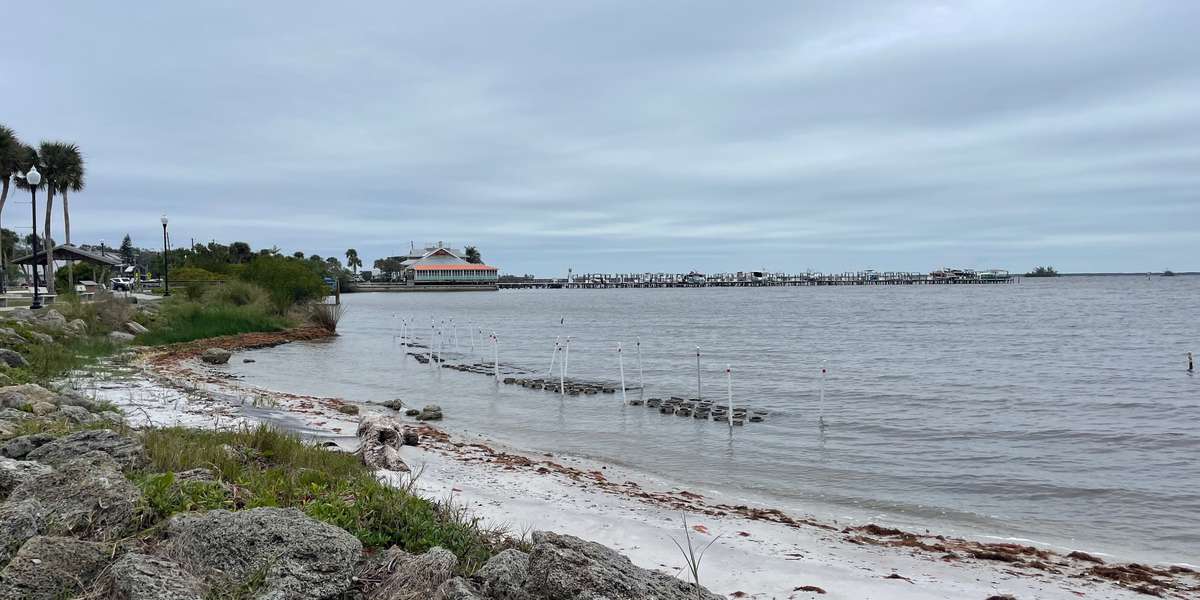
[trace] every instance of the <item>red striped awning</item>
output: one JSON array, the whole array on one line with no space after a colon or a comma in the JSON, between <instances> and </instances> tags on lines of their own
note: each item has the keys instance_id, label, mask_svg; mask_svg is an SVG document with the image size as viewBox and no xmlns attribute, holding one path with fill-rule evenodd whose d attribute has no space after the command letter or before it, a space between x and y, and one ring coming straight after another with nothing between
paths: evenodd
<instances>
[{"instance_id":1,"label":"red striped awning","mask_svg":"<svg viewBox=\"0 0 1200 600\"><path fill-rule=\"evenodd\" d=\"M498 268L480 264L419 264L412 267L414 270L421 271L444 270L473 271L496 271Z\"/></svg>"}]
</instances>

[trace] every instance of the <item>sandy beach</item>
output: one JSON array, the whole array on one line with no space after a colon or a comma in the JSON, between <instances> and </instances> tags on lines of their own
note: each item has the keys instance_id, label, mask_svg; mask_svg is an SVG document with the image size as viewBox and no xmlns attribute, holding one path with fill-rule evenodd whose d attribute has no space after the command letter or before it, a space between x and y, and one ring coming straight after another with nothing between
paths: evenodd
<instances>
[{"instance_id":1,"label":"sandy beach","mask_svg":"<svg viewBox=\"0 0 1200 600\"><path fill-rule=\"evenodd\" d=\"M966 598L1138 598L1152 592L1162 597L1187 598L1200 591L1200 574L1183 565L1150 567L1112 564L1105 558L1020 545L941 537L935 532L903 532L867 523L830 522L741 502L712 492L679 489L664 481L616 467L568 456L528 453L482 437L453 432L453 413L436 428L401 419L422 430L422 445L403 449L412 473L380 473L399 484L415 476L417 489L429 497L451 500L490 525L506 528L514 537L543 529L580 536L616 548L640 566L683 576L684 560L672 539L684 544L685 529L699 547L713 542L701 566L701 584L729 598L961 599ZM356 447L354 434L359 418L338 411L344 400L292 394L246 386L220 368L196 361L195 347L165 353L143 353L126 364L113 366L108 375L75 382L82 391L120 405L133 425L225 427L270 423L349 451ZM259 337L224 344L238 351L233 360L253 359L253 349L289 340ZM379 405L358 405L362 415L399 415Z\"/></svg>"}]
</instances>

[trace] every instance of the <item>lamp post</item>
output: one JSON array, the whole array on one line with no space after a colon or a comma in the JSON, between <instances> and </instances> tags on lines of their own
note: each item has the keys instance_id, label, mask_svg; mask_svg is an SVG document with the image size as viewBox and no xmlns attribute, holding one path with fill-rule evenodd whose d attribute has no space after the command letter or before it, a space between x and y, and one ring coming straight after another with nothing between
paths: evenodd
<instances>
[{"instance_id":1,"label":"lamp post","mask_svg":"<svg viewBox=\"0 0 1200 600\"><path fill-rule=\"evenodd\" d=\"M164 297L170 295L169 282L169 268L168 245L167 229L168 223L168 219L165 214L161 216L161 222L163 229L163 243L164 281Z\"/></svg>"},{"instance_id":2,"label":"lamp post","mask_svg":"<svg viewBox=\"0 0 1200 600\"><path fill-rule=\"evenodd\" d=\"M38 253L37 221L36 200L36 191L42 180L41 174L37 171L36 166L31 166L25 175L25 179L30 188L32 201L31 203L32 223L32 255L34 258L34 264L32 265L33 277L33 296L30 308L34 310L42 308L39 287L38 266L36 263L36 257Z\"/></svg>"}]
</instances>

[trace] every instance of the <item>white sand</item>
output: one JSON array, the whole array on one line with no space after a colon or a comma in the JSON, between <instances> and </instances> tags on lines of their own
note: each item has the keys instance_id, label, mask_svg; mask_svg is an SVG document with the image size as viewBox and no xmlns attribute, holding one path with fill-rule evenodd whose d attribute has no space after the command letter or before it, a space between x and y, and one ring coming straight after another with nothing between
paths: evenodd
<instances>
[{"instance_id":1,"label":"white sand","mask_svg":"<svg viewBox=\"0 0 1200 600\"><path fill-rule=\"evenodd\" d=\"M1141 598L1145 596L1102 582L1012 567L1004 563L971 560L944 562L934 554L917 550L852 544L839 532L812 527L801 528L731 516L721 518L689 513L687 523L707 531L691 530L693 542L702 547L719 535L701 564L701 582L713 591L731 597L771 599L799 598L864 599L984 599L1008 593L1018 599ZM426 445L404 449L406 461L420 474L415 486L428 497L452 500L491 525L504 527L515 536L541 529L579 536L618 549L637 565L687 577L684 558L671 540L684 541L683 515L666 508L596 488L556 473L538 474L530 470L505 470L497 464L464 461L448 448ZM327 437L350 450L357 419L335 411L339 401L271 393L244 387L235 381L212 376L220 371L189 361L176 367L118 380L90 382L85 391L122 407L133 425L184 425L196 427L230 427L266 421L316 437ZM649 491L658 484L612 466L556 456L553 460L565 466L603 471L609 481L635 481ZM826 594L793 591L800 586L819 586ZM364 414L386 409L363 407ZM892 573L908 579L887 579ZM537 462L546 457L526 455ZM405 475L384 474L394 480Z\"/></svg>"}]
</instances>

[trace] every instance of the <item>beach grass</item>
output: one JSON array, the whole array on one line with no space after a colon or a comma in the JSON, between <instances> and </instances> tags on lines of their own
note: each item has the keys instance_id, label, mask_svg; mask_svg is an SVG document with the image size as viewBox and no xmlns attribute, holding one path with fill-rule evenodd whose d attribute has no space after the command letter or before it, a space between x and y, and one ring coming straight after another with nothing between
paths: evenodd
<instances>
[{"instance_id":1,"label":"beach grass","mask_svg":"<svg viewBox=\"0 0 1200 600\"><path fill-rule=\"evenodd\" d=\"M202 304L194 302L177 302L168 306L149 332L140 336L137 341L145 345L162 345L222 336L258 332L283 331L290 323L284 318L268 311L257 305L238 306L230 304Z\"/></svg>"},{"instance_id":2,"label":"beach grass","mask_svg":"<svg viewBox=\"0 0 1200 600\"><path fill-rule=\"evenodd\" d=\"M221 508L233 510L262 507L294 507L319 520L348 530L368 548L385 548L394 545L415 554L439 545L459 557L459 571L471 573L489 558L504 532L487 530L461 510L416 496L411 489L390 486L383 482L355 456L309 445L293 434L265 426L232 431L216 431L181 428L151 429L143 436L151 465L133 477L145 493L148 522L157 522L179 512ZM220 481L174 484L175 473L198 468L208 469Z\"/></svg>"}]
</instances>

